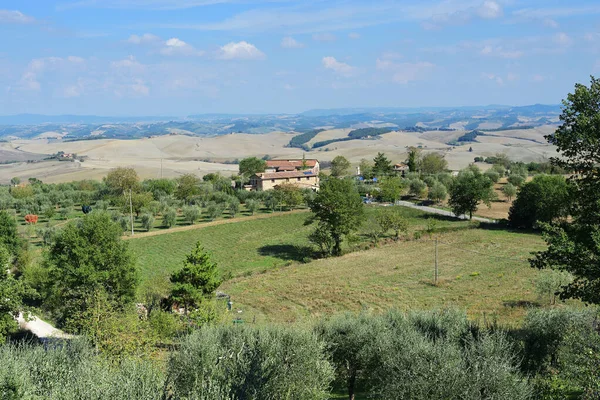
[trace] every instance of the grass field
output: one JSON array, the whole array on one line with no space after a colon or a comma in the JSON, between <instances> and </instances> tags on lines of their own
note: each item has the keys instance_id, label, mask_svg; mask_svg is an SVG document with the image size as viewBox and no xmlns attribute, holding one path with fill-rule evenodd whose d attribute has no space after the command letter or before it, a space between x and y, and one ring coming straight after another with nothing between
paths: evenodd
<instances>
[{"instance_id":1,"label":"grass field","mask_svg":"<svg viewBox=\"0 0 600 400\"><path fill-rule=\"evenodd\" d=\"M231 295L236 308L246 320L293 321L306 317L347 310L400 308L405 310L452 306L466 309L472 318L498 318L505 322L518 321L528 306L536 304L533 282L537 272L529 267L527 260L532 252L543 248L544 243L538 235L494 229L436 216L437 232L431 236L424 234L418 241L413 238L414 231L424 231L432 217L417 210L401 208L410 225L409 240L385 244L373 249L351 252L340 258L312 260L307 236L311 228L304 225L307 213L288 213L276 214L269 218L244 221L149 237L133 238L128 242L137 256L142 278L142 290L159 282L165 283L170 273L179 268L196 242L200 241L211 253L228 279L220 289ZM434 238L439 240L439 281L437 286L432 284L435 248ZM376 212L379 208L369 207L368 213Z\"/></svg>"}]
</instances>

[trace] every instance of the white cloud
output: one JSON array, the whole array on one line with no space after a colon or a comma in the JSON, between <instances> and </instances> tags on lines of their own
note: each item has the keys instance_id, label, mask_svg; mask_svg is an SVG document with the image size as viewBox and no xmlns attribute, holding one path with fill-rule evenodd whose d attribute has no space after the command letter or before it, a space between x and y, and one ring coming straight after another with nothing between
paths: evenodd
<instances>
[{"instance_id":1,"label":"white cloud","mask_svg":"<svg viewBox=\"0 0 600 400\"><path fill-rule=\"evenodd\" d=\"M152 44L156 43L160 41L160 38L157 36L149 33L145 33L145 34L139 36L134 34L129 37L126 41L128 43L137 45L148 44Z\"/></svg>"},{"instance_id":2,"label":"white cloud","mask_svg":"<svg viewBox=\"0 0 600 400\"><path fill-rule=\"evenodd\" d=\"M130 44L149 46L153 48L152 53L157 53L166 56L200 56L204 54L204 52L195 48L193 46L178 38L171 38L167 40L163 40L158 36L148 33L141 35L132 35L125 41Z\"/></svg>"},{"instance_id":3,"label":"white cloud","mask_svg":"<svg viewBox=\"0 0 600 400\"><path fill-rule=\"evenodd\" d=\"M524 52L517 50L507 50L500 46L495 47L491 45L487 44L481 49L480 54L488 56L492 56L497 57L508 59L514 59L522 57L524 54Z\"/></svg>"},{"instance_id":4,"label":"white cloud","mask_svg":"<svg viewBox=\"0 0 600 400\"><path fill-rule=\"evenodd\" d=\"M519 76L518 74L513 73L509 73L507 76L507 80L512 82L514 81L518 81L520 77Z\"/></svg>"},{"instance_id":5,"label":"white cloud","mask_svg":"<svg viewBox=\"0 0 600 400\"><path fill-rule=\"evenodd\" d=\"M85 61L82 57L74 56L68 56L66 60L72 63L84 63Z\"/></svg>"},{"instance_id":6,"label":"white cloud","mask_svg":"<svg viewBox=\"0 0 600 400\"><path fill-rule=\"evenodd\" d=\"M543 75L537 74L536 74L532 77L532 81L538 83L544 82L546 79Z\"/></svg>"},{"instance_id":7,"label":"white cloud","mask_svg":"<svg viewBox=\"0 0 600 400\"><path fill-rule=\"evenodd\" d=\"M477 18L489 20L501 18L504 15L503 8L497 1L487 0L480 4L468 6L463 8L449 8L446 12L436 13L430 18L425 20L422 25L425 29L432 30L440 29L447 26L451 26L464 25ZM447 2L447 4L452 4L451 2Z\"/></svg>"},{"instance_id":8,"label":"white cloud","mask_svg":"<svg viewBox=\"0 0 600 400\"><path fill-rule=\"evenodd\" d=\"M476 14L480 17L484 19L495 19L503 16L503 10L499 3L495 1L487 0L481 6L476 9Z\"/></svg>"},{"instance_id":9,"label":"white cloud","mask_svg":"<svg viewBox=\"0 0 600 400\"><path fill-rule=\"evenodd\" d=\"M70 98L79 97L84 93L85 89L84 80L80 78L79 78L75 84L71 84L64 87L62 95L65 97Z\"/></svg>"},{"instance_id":10,"label":"white cloud","mask_svg":"<svg viewBox=\"0 0 600 400\"><path fill-rule=\"evenodd\" d=\"M543 21L544 26L555 29L559 28L559 23L554 20L550 18L545 18Z\"/></svg>"},{"instance_id":11,"label":"white cloud","mask_svg":"<svg viewBox=\"0 0 600 400\"><path fill-rule=\"evenodd\" d=\"M383 72L391 73L391 78L393 82L400 84L407 84L414 81L424 80L436 67L433 63L428 62L404 63L395 63L392 61L388 60L376 59L376 69Z\"/></svg>"},{"instance_id":12,"label":"white cloud","mask_svg":"<svg viewBox=\"0 0 600 400\"><path fill-rule=\"evenodd\" d=\"M236 59L245 60L256 60L265 58L265 54L258 49L252 44L245 41L239 42L232 42L225 45L221 47L218 53L218 58L226 60L232 60Z\"/></svg>"},{"instance_id":13,"label":"white cloud","mask_svg":"<svg viewBox=\"0 0 600 400\"><path fill-rule=\"evenodd\" d=\"M165 10L172 10L185 9L204 6L229 3L235 3L240 2L235 0L80 0L62 3L57 7L62 10L77 8L83 8L87 7L94 8L121 9L142 9Z\"/></svg>"},{"instance_id":14,"label":"white cloud","mask_svg":"<svg viewBox=\"0 0 600 400\"><path fill-rule=\"evenodd\" d=\"M295 87L287 83L285 84L284 84L283 88L286 90L290 91L295 89Z\"/></svg>"},{"instance_id":15,"label":"white cloud","mask_svg":"<svg viewBox=\"0 0 600 400\"><path fill-rule=\"evenodd\" d=\"M78 70L72 68L80 68L85 61L83 58L75 56L70 56L66 58L56 57L50 57L34 59L30 62L21 76L21 78L17 85L19 89L27 91L40 91L42 88L41 80L46 73L59 71L65 73L72 73Z\"/></svg>"},{"instance_id":16,"label":"white cloud","mask_svg":"<svg viewBox=\"0 0 600 400\"><path fill-rule=\"evenodd\" d=\"M358 71L356 67L351 66L348 64L340 62L333 57L329 56L323 58L322 61L324 68L329 69L333 71L337 74L344 77L350 77L356 75Z\"/></svg>"},{"instance_id":17,"label":"white cloud","mask_svg":"<svg viewBox=\"0 0 600 400\"><path fill-rule=\"evenodd\" d=\"M498 86L503 86L504 84L504 80L501 76L491 73L484 73L482 74L484 78L494 81Z\"/></svg>"},{"instance_id":18,"label":"white cloud","mask_svg":"<svg viewBox=\"0 0 600 400\"><path fill-rule=\"evenodd\" d=\"M554 42L559 45L562 46L567 46L571 45L572 41L572 40L569 35L563 32L560 32L554 36Z\"/></svg>"},{"instance_id":19,"label":"white cloud","mask_svg":"<svg viewBox=\"0 0 600 400\"><path fill-rule=\"evenodd\" d=\"M338 39L337 38L336 36L330 33L316 33L312 35L312 39L315 41L322 42L332 42Z\"/></svg>"},{"instance_id":20,"label":"white cloud","mask_svg":"<svg viewBox=\"0 0 600 400\"><path fill-rule=\"evenodd\" d=\"M362 36L358 33L352 32L353 33L349 33L348 36L351 39L358 39Z\"/></svg>"},{"instance_id":21,"label":"white cloud","mask_svg":"<svg viewBox=\"0 0 600 400\"><path fill-rule=\"evenodd\" d=\"M111 62L111 67L115 69L122 69L139 70L143 70L144 66L136 60L136 58L132 55L131 55L126 58L121 60Z\"/></svg>"},{"instance_id":22,"label":"white cloud","mask_svg":"<svg viewBox=\"0 0 600 400\"><path fill-rule=\"evenodd\" d=\"M26 15L19 11L15 10L6 10L0 9L0 24L27 24L35 22L35 20L33 17Z\"/></svg>"},{"instance_id":23,"label":"white cloud","mask_svg":"<svg viewBox=\"0 0 600 400\"><path fill-rule=\"evenodd\" d=\"M302 48L306 46L303 43L299 42L292 37L288 36L283 38L281 42L281 46L282 48L293 49Z\"/></svg>"}]
</instances>

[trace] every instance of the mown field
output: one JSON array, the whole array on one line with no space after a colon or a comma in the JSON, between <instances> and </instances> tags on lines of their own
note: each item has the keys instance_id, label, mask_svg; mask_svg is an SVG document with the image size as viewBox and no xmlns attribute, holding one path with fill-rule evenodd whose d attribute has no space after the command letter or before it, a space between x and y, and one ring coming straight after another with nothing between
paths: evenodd
<instances>
[{"instance_id":1,"label":"mown field","mask_svg":"<svg viewBox=\"0 0 600 400\"><path fill-rule=\"evenodd\" d=\"M543 248L543 241L539 235L507 231L425 214L417 210L401 208L410 225L409 234L400 242L385 240L376 248L361 250L369 239L361 236L361 242L341 258L311 259L312 252L307 236L311 228L304 225L308 213L283 213L267 218L199 228L192 230L128 240L137 257L142 277L141 293L148 287L166 284L169 274L180 267L185 257L199 240L213 255L227 279L220 289L231 295L236 309L242 311L239 315L246 320L292 321L326 313L350 310L355 311L365 308L379 310L392 308L419 309L452 306L466 309L472 318L500 319L504 322L518 321L528 306L536 306L537 297L532 284L537 272L529 267L527 260L532 252ZM438 239L439 277L438 286L432 284L434 267L435 239ZM431 235L425 232L432 218L436 220L436 232ZM379 207L369 207L368 213L378 212ZM422 231L421 239L413 237L416 231Z\"/></svg>"}]
</instances>

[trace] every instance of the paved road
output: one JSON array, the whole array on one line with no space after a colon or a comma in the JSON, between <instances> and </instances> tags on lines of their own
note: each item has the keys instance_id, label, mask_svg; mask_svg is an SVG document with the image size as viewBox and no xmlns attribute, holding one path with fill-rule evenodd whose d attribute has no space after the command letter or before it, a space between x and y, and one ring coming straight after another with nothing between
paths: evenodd
<instances>
[{"instance_id":1,"label":"paved road","mask_svg":"<svg viewBox=\"0 0 600 400\"><path fill-rule=\"evenodd\" d=\"M464 219L468 219L466 215L457 216L450 211L440 209L426 206L420 206L410 202L404 201L397 201L395 205L412 208L420 210L424 212L446 216L455 218ZM473 220L486 223L496 223L497 221L485 218L473 216Z\"/></svg>"},{"instance_id":2,"label":"paved road","mask_svg":"<svg viewBox=\"0 0 600 400\"><path fill-rule=\"evenodd\" d=\"M43 341L47 341L53 339L71 339L75 336L66 333L54 327L48 323L34 316L31 317L29 321L25 320L25 319L22 313L20 313L17 319L17 321L21 329L26 330L30 332Z\"/></svg>"}]
</instances>

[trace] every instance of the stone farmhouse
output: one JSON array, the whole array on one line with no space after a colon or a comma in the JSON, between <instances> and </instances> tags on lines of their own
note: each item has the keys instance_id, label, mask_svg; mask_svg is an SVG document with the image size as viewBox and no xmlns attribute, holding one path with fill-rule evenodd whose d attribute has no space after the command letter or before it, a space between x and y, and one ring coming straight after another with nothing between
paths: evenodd
<instances>
[{"instance_id":1,"label":"stone farmhouse","mask_svg":"<svg viewBox=\"0 0 600 400\"><path fill-rule=\"evenodd\" d=\"M302 188L306 188L314 190L318 190L319 186L319 178L318 174L320 169L318 160L314 159L289 159L285 160L268 160L265 172L253 175L250 179L250 184L245 188L248 190L267 190L272 189L276 186L285 183L292 184Z\"/></svg>"}]
</instances>

